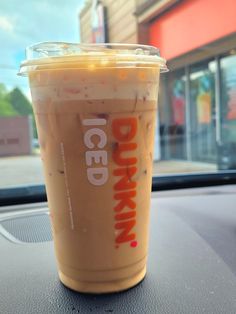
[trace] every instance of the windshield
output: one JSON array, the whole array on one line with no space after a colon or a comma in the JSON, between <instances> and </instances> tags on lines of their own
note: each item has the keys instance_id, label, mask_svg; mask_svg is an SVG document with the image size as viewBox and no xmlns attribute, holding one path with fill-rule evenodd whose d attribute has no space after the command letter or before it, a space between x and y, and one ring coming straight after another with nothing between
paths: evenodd
<instances>
[{"instance_id":1,"label":"windshield","mask_svg":"<svg viewBox=\"0 0 236 314\"><path fill-rule=\"evenodd\" d=\"M205 173L210 175L224 171L233 172L236 168L236 31L235 17L236 2L228 0L224 2L208 0L165 1L165 5L160 1L131 0L125 1L41 0L26 0L20 3L16 0L7 1L3 0L0 4L0 37L2 42L0 68L0 170L1 174L0 189L24 186L44 185L41 148L43 143L39 141L32 104L32 99L27 78L17 76L21 62L25 59L25 48L30 45L44 41L84 43L115 43L147 44L159 48L161 56L167 59L168 73L161 74L157 108L152 172L154 177Z\"/></svg>"}]
</instances>

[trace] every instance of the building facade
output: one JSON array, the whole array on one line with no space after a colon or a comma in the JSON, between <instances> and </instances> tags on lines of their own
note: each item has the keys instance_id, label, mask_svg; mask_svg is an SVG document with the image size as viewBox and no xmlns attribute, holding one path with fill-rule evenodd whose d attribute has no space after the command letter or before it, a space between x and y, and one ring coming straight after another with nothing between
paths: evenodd
<instances>
[{"instance_id":1,"label":"building facade","mask_svg":"<svg viewBox=\"0 0 236 314\"><path fill-rule=\"evenodd\" d=\"M0 117L0 156L6 156L27 155L32 154L32 143L33 137L32 120L32 116L17 116L13 117Z\"/></svg>"},{"instance_id":2,"label":"building facade","mask_svg":"<svg viewBox=\"0 0 236 314\"><path fill-rule=\"evenodd\" d=\"M137 38L137 27L136 18L134 14L136 6L135 0L113 0L93 1L91 0L86 3L79 16L80 30L80 37L82 43L89 43L93 42L93 32L96 27L96 20L99 19L99 9L98 7L100 3L105 11L105 15L104 22L107 33L106 38L106 42L131 43L136 43L138 39Z\"/></svg>"},{"instance_id":3,"label":"building facade","mask_svg":"<svg viewBox=\"0 0 236 314\"><path fill-rule=\"evenodd\" d=\"M236 24L235 19L236 1L232 0L221 1L217 0L162 0L156 1L150 0L110 1L102 1L107 8L107 25L109 42L125 42L150 44L158 47L162 55L167 59L170 72L162 75L159 99L159 133L161 137L161 159L179 159L204 162L216 163L220 164L223 159L229 164L224 167L229 167L235 162L228 157L236 153ZM80 16L81 26L81 39L89 42L89 32L84 31L83 21L85 20L85 14L89 15L89 3ZM116 4L117 9L110 9ZM114 17L120 14L120 19Z\"/></svg>"}]
</instances>

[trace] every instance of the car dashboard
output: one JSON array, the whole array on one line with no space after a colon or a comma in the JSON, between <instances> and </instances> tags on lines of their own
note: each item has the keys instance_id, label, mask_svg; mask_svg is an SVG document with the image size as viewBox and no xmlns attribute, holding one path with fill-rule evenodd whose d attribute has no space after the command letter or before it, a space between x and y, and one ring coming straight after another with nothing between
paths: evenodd
<instances>
[{"instance_id":1,"label":"car dashboard","mask_svg":"<svg viewBox=\"0 0 236 314\"><path fill-rule=\"evenodd\" d=\"M58 279L48 212L47 203L26 204L2 207L0 211L0 313L8 314L17 313L153 313L163 314L172 313L209 313L216 314L229 313L236 314L236 185L231 185L223 186L155 192L152 192L150 224L150 241L147 274L144 280L135 287L124 292L103 295L83 294L74 292L63 286Z\"/></svg>"}]
</instances>

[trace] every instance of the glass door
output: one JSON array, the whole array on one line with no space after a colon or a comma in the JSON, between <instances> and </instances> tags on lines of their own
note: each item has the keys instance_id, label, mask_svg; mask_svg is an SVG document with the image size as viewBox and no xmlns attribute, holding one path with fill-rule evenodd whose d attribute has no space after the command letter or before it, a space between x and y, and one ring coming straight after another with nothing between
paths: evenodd
<instances>
[{"instance_id":1,"label":"glass door","mask_svg":"<svg viewBox=\"0 0 236 314\"><path fill-rule=\"evenodd\" d=\"M222 128L222 143L236 143L236 51L232 51L232 54L221 58L221 77L222 93L221 106Z\"/></svg>"},{"instance_id":2,"label":"glass door","mask_svg":"<svg viewBox=\"0 0 236 314\"><path fill-rule=\"evenodd\" d=\"M168 92L169 100L168 98L169 110L169 118L168 122L166 126L166 133L168 142L169 150L169 158L181 160L186 159L186 104L185 89L186 79L184 69L183 69L170 73L168 88Z\"/></svg>"},{"instance_id":3,"label":"glass door","mask_svg":"<svg viewBox=\"0 0 236 314\"><path fill-rule=\"evenodd\" d=\"M190 117L191 121L190 125L191 129L191 141L192 159L201 162L216 162L216 131L215 98L215 81L216 63L214 60L195 65L190 68Z\"/></svg>"}]
</instances>

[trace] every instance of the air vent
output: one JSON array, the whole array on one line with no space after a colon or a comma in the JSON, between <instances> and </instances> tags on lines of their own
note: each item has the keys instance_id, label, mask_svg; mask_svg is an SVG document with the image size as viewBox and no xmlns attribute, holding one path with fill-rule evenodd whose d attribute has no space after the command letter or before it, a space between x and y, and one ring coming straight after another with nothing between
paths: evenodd
<instances>
[{"instance_id":1,"label":"air vent","mask_svg":"<svg viewBox=\"0 0 236 314\"><path fill-rule=\"evenodd\" d=\"M28 243L33 243L51 241L52 239L51 228L49 218L50 217L46 214L28 215L30 216L16 217L0 221L0 225L3 227L0 230L1 233L10 240L14 242L14 239L18 241Z\"/></svg>"}]
</instances>

